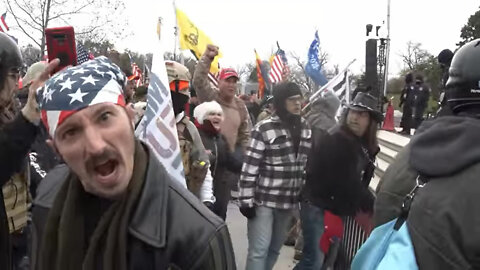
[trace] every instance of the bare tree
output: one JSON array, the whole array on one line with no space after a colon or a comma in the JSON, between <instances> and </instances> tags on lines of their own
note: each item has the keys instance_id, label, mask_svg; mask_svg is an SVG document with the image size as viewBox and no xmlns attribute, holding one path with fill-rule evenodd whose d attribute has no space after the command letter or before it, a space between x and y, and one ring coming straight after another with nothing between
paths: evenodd
<instances>
[{"instance_id":1,"label":"bare tree","mask_svg":"<svg viewBox=\"0 0 480 270\"><path fill-rule=\"evenodd\" d=\"M123 0L112 1L78 0L73 1L69 0L3 0L9 13L14 17L17 27L35 44L39 47L43 57L45 50L45 28L66 25L75 25L75 31L77 36L83 40L92 40L98 42L102 41L107 37L106 33L117 37L121 34L125 35L125 21L123 17L124 4Z\"/></svg>"},{"instance_id":2,"label":"bare tree","mask_svg":"<svg viewBox=\"0 0 480 270\"><path fill-rule=\"evenodd\" d=\"M254 63L249 63L239 66L236 67L236 70L240 78L244 78L244 77L248 79L249 76L254 69L256 70L256 64Z\"/></svg>"},{"instance_id":3,"label":"bare tree","mask_svg":"<svg viewBox=\"0 0 480 270\"><path fill-rule=\"evenodd\" d=\"M409 70L415 70L419 64L420 64L426 61L430 55L427 51L421 48L421 43L417 43L410 41L408 42L407 43L407 48L405 52L398 55L401 56L401 57L404 63Z\"/></svg>"}]
</instances>

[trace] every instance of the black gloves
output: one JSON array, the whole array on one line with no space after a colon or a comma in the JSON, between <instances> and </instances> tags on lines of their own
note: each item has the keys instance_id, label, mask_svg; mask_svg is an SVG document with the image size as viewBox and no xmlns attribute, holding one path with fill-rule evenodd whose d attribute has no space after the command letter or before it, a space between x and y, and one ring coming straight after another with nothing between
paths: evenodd
<instances>
[{"instance_id":1,"label":"black gloves","mask_svg":"<svg viewBox=\"0 0 480 270\"><path fill-rule=\"evenodd\" d=\"M245 216L247 219L251 219L255 217L256 216L256 212L255 207L240 207L240 211L244 217Z\"/></svg>"}]
</instances>

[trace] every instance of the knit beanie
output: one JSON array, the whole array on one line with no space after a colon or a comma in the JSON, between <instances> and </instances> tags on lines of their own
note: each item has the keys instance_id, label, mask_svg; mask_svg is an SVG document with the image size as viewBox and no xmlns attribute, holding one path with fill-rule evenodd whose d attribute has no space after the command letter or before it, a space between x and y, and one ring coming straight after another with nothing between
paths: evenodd
<instances>
[{"instance_id":1,"label":"knit beanie","mask_svg":"<svg viewBox=\"0 0 480 270\"><path fill-rule=\"evenodd\" d=\"M286 102L287 98L298 95L302 95L301 89L296 83L290 82L284 82L278 84L274 86L273 91L273 102L277 115L284 121L290 122L294 118L299 120L300 116L293 115L287 111L286 106Z\"/></svg>"}]
</instances>

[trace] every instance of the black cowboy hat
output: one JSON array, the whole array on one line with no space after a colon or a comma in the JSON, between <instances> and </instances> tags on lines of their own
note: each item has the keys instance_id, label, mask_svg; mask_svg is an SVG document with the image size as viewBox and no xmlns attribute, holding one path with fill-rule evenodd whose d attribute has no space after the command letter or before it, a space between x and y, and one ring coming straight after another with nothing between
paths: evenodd
<instances>
[{"instance_id":1,"label":"black cowboy hat","mask_svg":"<svg viewBox=\"0 0 480 270\"><path fill-rule=\"evenodd\" d=\"M354 100L348 106L349 109L357 111L366 111L370 112L370 114L378 123L382 122L384 117L382 113L376 109L378 106L378 102L377 98L374 97L368 93L359 92L356 96Z\"/></svg>"}]
</instances>

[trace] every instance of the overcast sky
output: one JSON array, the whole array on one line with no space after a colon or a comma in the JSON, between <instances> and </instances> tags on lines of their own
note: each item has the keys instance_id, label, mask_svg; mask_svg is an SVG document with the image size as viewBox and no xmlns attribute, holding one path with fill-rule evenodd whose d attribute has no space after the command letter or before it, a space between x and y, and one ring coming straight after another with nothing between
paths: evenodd
<instances>
[{"instance_id":1,"label":"overcast sky","mask_svg":"<svg viewBox=\"0 0 480 270\"><path fill-rule=\"evenodd\" d=\"M267 60L272 52L276 50L276 40L286 52L294 52L306 60L309 46L313 39L315 30L318 30L322 49L329 53L328 69L338 64L341 69L353 59L358 59L350 69L355 73L363 72L365 63L365 24L380 25L385 22L382 28L386 34L387 0L333 0L329 1L297 0L176 0L177 7L184 11L190 19L218 45L223 53L220 63L223 67L230 66L236 68L247 63L253 63L255 58L253 49L256 48L261 58ZM403 67L399 54L406 50L406 43L410 41L422 43L424 49L435 55L445 48L455 49L455 44L459 41L460 29L479 8L480 0L459 0L455 1L439 0L391 0L391 38L392 42L390 64L390 74L395 76ZM175 39L173 33L175 18L172 0L126 0L126 19L133 34L115 42L116 48L122 50L126 48L143 53L154 52L156 41L156 24L158 17L163 17L162 38L167 49L173 52ZM28 41L25 37L17 35L22 46ZM7 16L7 22L13 24L13 18Z\"/></svg>"},{"instance_id":2,"label":"overcast sky","mask_svg":"<svg viewBox=\"0 0 480 270\"><path fill-rule=\"evenodd\" d=\"M352 71L357 72L364 70L365 54L365 24L379 25L386 21L383 27L386 33L387 0L334 0L330 1L296 0L177 0L176 5L221 48L224 56L220 61L220 65L236 67L255 60L253 51L255 47L262 58L268 60L277 40L284 51L293 51L306 59L308 48L314 37L314 31L318 29L322 48L330 54L328 67L338 64L341 68L356 57L357 61L352 67ZM467 21L469 16L476 12L480 5L479 0L459 0L455 1L439 0L391 0L391 38L392 42L390 63L391 73L396 74L403 66L399 54L405 50L407 41L420 42L426 50L435 55L445 48L455 49L455 44L459 41L460 29ZM175 22L173 1L127 0L128 21L133 29L137 29L133 35L119 44L121 48L125 47L142 52L154 51L154 45L156 25L156 18L163 17L164 21L162 35L167 48L173 51L174 46L173 27Z\"/></svg>"}]
</instances>

